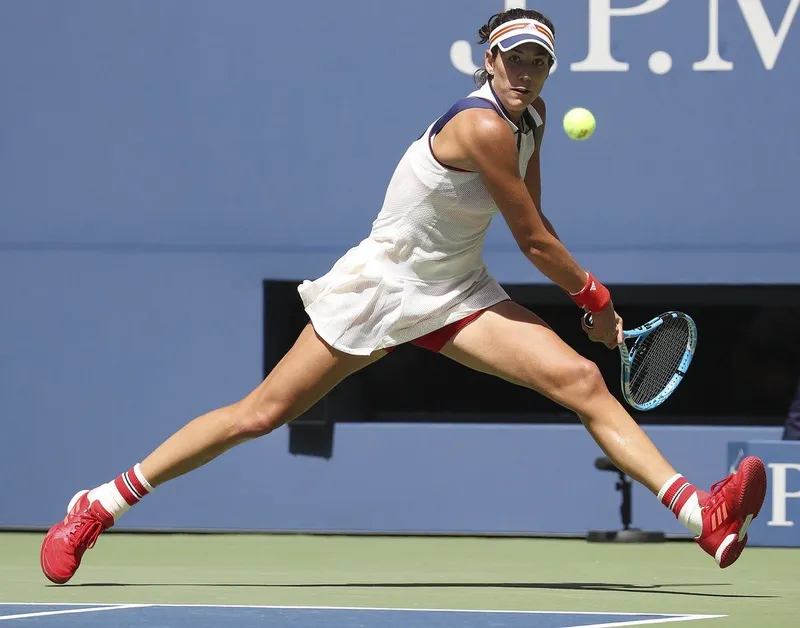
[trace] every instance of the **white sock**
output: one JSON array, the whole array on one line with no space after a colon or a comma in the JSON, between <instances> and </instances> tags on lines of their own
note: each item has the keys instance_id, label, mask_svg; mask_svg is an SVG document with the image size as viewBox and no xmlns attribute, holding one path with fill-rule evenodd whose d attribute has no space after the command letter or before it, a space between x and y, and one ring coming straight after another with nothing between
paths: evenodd
<instances>
[{"instance_id":1,"label":"white sock","mask_svg":"<svg viewBox=\"0 0 800 628\"><path fill-rule=\"evenodd\" d=\"M696 488L681 475L677 473L667 481L658 492L658 498L666 507L670 509L679 521L698 537L702 534L702 511L700 507Z\"/></svg>"},{"instance_id":2,"label":"white sock","mask_svg":"<svg viewBox=\"0 0 800 628\"><path fill-rule=\"evenodd\" d=\"M689 498L678 516L678 520L696 536L701 536L702 532L702 510L696 493Z\"/></svg>"},{"instance_id":3,"label":"white sock","mask_svg":"<svg viewBox=\"0 0 800 628\"><path fill-rule=\"evenodd\" d=\"M116 520L146 495L154 490L141 473L140 465L136 464L133 468L118 476L114 480L93 489L89 492L88 498L90 502L97 500Z\"/></svg>"}]
</instances>

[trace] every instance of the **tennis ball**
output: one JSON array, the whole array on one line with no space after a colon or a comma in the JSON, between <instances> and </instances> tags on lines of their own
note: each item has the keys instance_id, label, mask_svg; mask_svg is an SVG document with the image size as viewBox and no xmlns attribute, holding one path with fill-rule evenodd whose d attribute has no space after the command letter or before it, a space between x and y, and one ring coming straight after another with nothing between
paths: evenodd
<instances>
[{"instance_id":1,"label":"tennis ball","mask_svg":"<svg viewBox=\"0 0 800 628\"><path fill-rule=\"evenodd\" d=\"M565 114L563 122L564 130L569 137L574 140L586 140L594 133L596 126L596 121L593 114L587 109L578 107L572 109Z\"/></svg>"}]
</instances>

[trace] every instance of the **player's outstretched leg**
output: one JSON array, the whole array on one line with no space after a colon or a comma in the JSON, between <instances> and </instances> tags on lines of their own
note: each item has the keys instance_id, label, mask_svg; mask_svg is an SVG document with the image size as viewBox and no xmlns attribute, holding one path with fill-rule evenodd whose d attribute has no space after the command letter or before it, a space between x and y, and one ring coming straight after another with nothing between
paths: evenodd
<instances>
[{"instance_id":1,"label":"player's outstretched leg","mask_svg":"<svg viewBox=\"0 0 800 628\"><path fill-rule=\"evenodd\" d=\"M48 579L59 584L67 582L77 571L84 553L94 545L102 532L112 526L121 515L159 485L203 465L234 446L266 434L302 414L344 378L384 356L385 352L379 351L370 356L357 356L346 354L332 348L319 338L309 324L302 332L292 348L257 389L237 403L211 412L195 419L173 435L144 460L113 480L88 491L79 491L68 504L66 517L50 529L43 541L40 553L41 568Z\"/></svg>"},{"instance_id":2,"label":"player's outstretched leg","mask_svg":"<svg viewBox=\"0 0 800 628\"><path fill-rule=\"evenodd\" d=\"M747 543L747 528L759 512L765 496L766 480L763 463L757 458L745 458L736 473L715 484L708 493L699 491L672 468L645 433L609 391L596 365L582 357L559 338L540 318L516 303L505 301L494 306L448 341L440 352L469 367L533 389L577 413L595 441L620 470L652 491L695 536L701 548L715 558L720 567L729 567L739 556Z\"/></svg>"}]
</instances>

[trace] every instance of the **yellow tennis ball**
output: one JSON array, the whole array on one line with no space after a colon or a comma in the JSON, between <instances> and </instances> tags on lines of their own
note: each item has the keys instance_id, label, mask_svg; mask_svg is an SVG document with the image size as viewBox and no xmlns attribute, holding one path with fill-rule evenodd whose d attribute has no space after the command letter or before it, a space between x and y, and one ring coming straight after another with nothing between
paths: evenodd
<instances>
[{"instance_id":1,"label":"yellow tennis ball","mask_svg":"<svg viewBox=\"0 0 800 628\"><path fill-rule=\"evenodd\" d=\"M596 121L594 115L587 109L578 107L568 111L564 117L563 124L566 133L572 140L586 140L594 133L596 126Z\"/></svg>"}]
</instances>

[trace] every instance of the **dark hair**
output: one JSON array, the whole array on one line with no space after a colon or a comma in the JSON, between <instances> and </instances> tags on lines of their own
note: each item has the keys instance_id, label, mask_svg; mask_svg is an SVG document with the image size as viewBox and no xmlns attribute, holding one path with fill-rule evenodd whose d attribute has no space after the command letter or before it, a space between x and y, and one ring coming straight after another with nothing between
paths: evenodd
<instances>
[{"instance_id":1,"label":"dark hair","mask_svg":"<svg viewBox=\"0 0 800 628\"><path fill-rule=\"evenodd\" d=\"M551 20L543 14L537 11L533 10L515 8L491 16L485 25L481 26L478 32L479 36L477 43L481 44L485 43L489 40L491 32L500 25L513 20L522 19L532 19L540 22L549 28L555 36L555 28ZM491 78L485 68L479 68L474 74L473 79L477 86L481 87ZM493 57L496 57L499 48L495 47L492 50Z\"/></svg>"}]
</instances>

